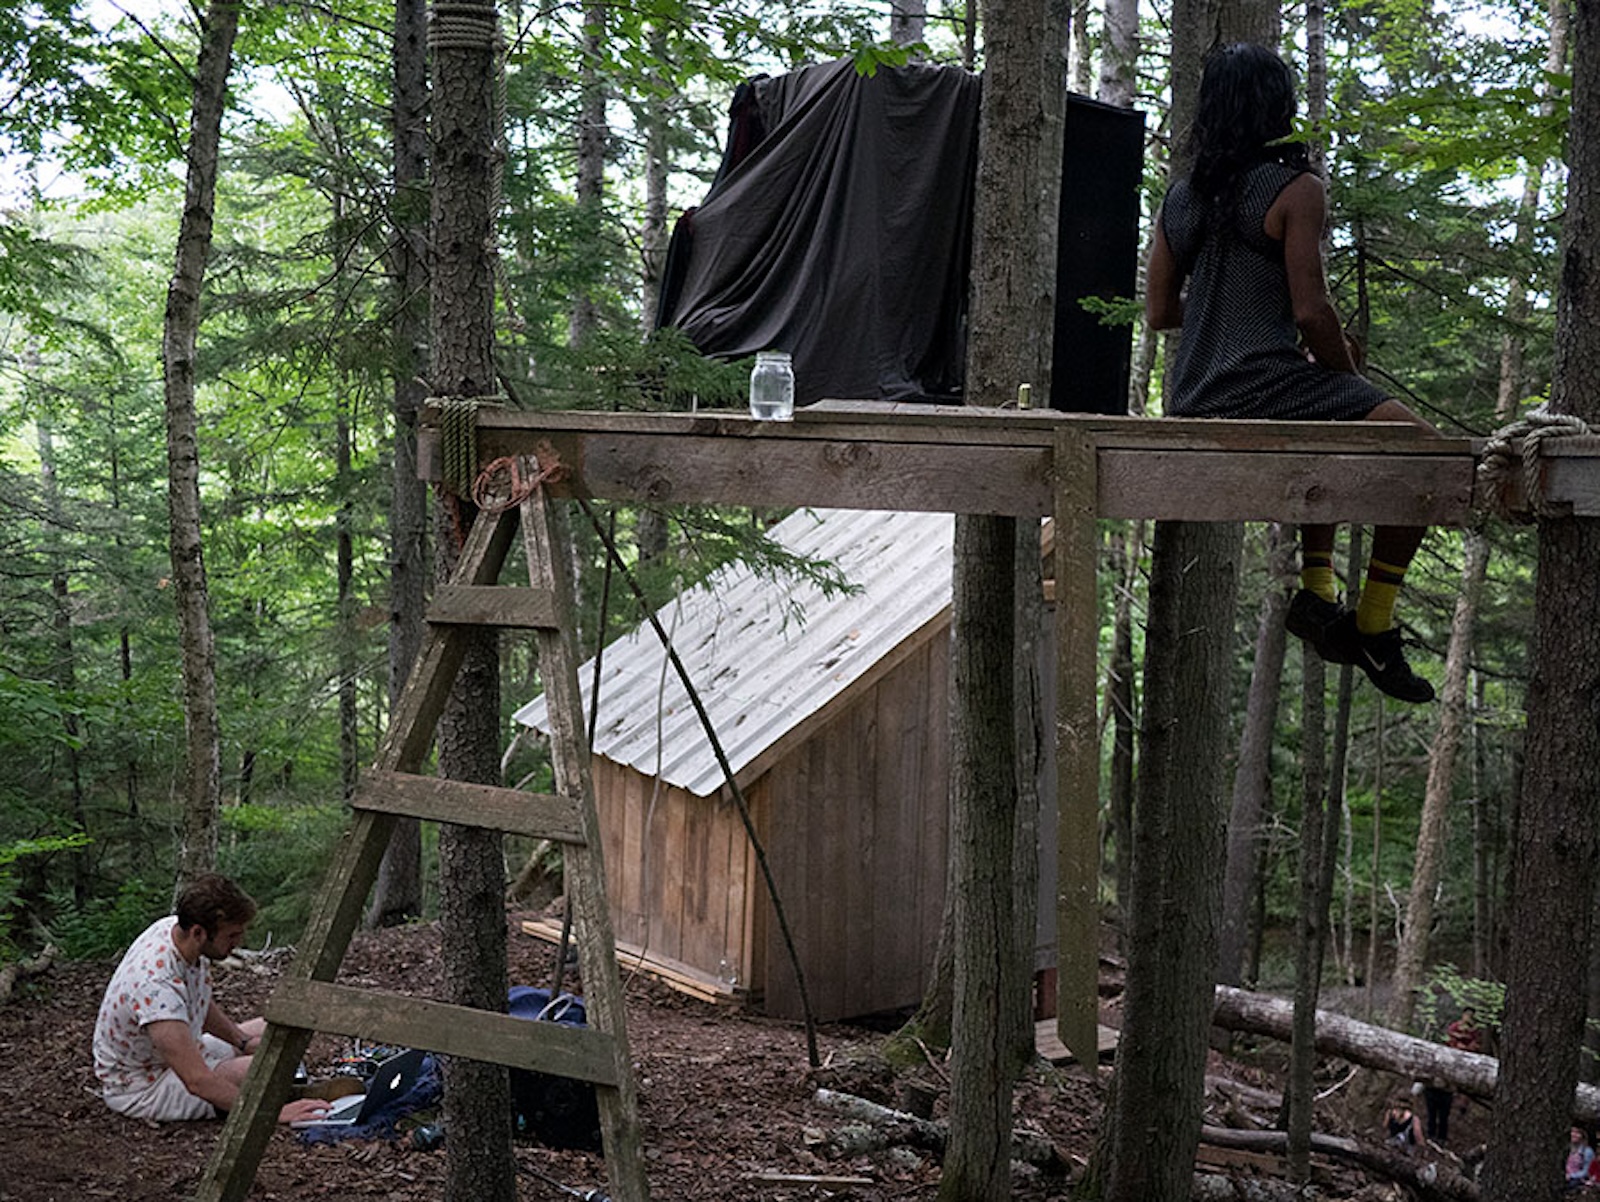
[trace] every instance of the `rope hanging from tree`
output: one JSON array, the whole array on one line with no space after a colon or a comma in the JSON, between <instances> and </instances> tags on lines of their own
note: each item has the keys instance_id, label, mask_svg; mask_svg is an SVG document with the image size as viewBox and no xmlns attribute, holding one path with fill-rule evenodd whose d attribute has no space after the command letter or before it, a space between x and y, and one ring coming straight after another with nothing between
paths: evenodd
<instances>
[{"instance_id":1,"label":"rope hanging from tree","mask_svg":"<svg viewBox=\"0 0 1600 1202\"><path fill-rule=\"evenodd\" d=\"M1492 512L1505 520L1529 524L1537 519L1564 516L1569 509L1546 501L1541 461L1542 443L1549 438L1593 435L1594 431L1580 418L1572 414L1552 413L1540 408L1496 432L1486 445L1477 471L1480 490ZM1511 506L1518 468L1526 509L1514 510Z\"/></svg>"}]
</instances>

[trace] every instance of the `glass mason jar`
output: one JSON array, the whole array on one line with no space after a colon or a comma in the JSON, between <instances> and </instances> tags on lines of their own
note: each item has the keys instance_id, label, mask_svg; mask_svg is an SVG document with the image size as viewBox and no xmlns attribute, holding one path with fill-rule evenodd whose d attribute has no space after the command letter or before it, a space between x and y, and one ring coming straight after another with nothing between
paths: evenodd
<instances>
[{"instance_id":1,"label":"glass mason jar","mask_svg":"<svg viewBox=\"0 0 1600 1202\"><path fill-rule=\"evenodd\" d=\"M793 417L794 399L794 377L790 353L782 351L763 351L758 353L751 373L749 400L751 416L759 420L789 420Z\"/></svg>"}]
</instances>

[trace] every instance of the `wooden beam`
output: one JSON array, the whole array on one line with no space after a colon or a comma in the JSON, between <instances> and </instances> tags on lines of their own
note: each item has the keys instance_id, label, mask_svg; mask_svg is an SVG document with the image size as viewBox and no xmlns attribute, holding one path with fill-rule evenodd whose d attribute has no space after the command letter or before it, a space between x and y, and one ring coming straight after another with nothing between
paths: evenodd
<instances>
[{"instance_id":1,"label":"wooden beam","mask_svg":"<svg viewBox=\"0 0 1600 1202\"><path fill-rule=\"evenodd\" d=\"M1057 1030L1063 1043L1081 1063L1092 1067L1098 1060L1098 871L1099 754L1097 708L1097 656L1100 619L1097 585L1099 530L1096 514L1097 458L1093 436L1077 430L1058 432L1054 448L1055 484L1053 556L1056 590L1055 623L1058 662L1055 731L1057 778Z\"/></svg>"},{"instance_id":2,"label":"wooden beam","mask_svg":"<svg viewBox=\"0 0 1600 1202\"><path fill-rule=\"evenodd\" d=\"M1461 525L1471 519L1474 461L1469 455L1320 453L1131 449L1101 449L1098 512L1106 517L1204 521L1276 520L1300 523L1340 520L1406 525Z\"/></svg>"},{"instance_id":3,"label":"wooden beam","mask_svg":"<svg viewBox=\"0 0 1600 1202\"><path fill-rule=\"evenodd\" d=\"M354 809L502 831L579 846L585 841L578 804L566 797L410 774L373 771L363 775L351 803Z\"/></svg>"},{"instance_id":4,"label":"wooden beam","mask_svg":"<svg viewBox=\"0 0 1600 1202\"><path fill-rule=\"evenodd\" d=\"M439 586L428 608L426 621L435 625L468 625L533 629L550 629L557 625L552 597L546 592L526 587L487 585L461 585L447 584Z\"/></svg>"},{"instance_id":5,"label":"wooden beam","mask_svg":"<svg viewBox=\"0 0 1600 1202\"><path fill-rule=\"evenodd\" d=\"M593 1029L513 1018L507 1015L414 997L285 977L270 998L264 1015L271 1024L359 1037L611 1086L617 1083L612 1037Z\"/></svg>"},{"instance_id":6,"label":"wooden beam","mask_svg":"<svg viewBox=\"0 0 1600 1202\"><path fill-rule=\"evenodd\" d=\"M1099 456L1099 515L1207 520L1365 521L1456 526L1469 521L1478 443L1434 436L1405 424L1227 421L1103 417L1036 411L890 406L867 409L831 402L788 423L757 422L735 414L562 414L495 412L480 416L480 455L554 454L567 471L556 492L646 503L699 503L860 508L1040 516L1052 512L1049 461L1058 432L1093 437ZM421 472L433 473L429 433L424 431Z\"/></svg>"}]
</instances>

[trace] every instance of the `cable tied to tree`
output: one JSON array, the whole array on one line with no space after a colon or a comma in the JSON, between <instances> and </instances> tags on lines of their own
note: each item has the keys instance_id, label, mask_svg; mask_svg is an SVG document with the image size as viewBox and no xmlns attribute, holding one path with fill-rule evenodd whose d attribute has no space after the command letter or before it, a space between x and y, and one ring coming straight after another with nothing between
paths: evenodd
<instances>
[{"instance_id":1,"label":"cable tied to tree","mask_svg":"<svg viewBox=\"0 0 1600 1202\"><path fill-rule=\"evenodd\" d=\"M1553 413L1541 407L1496 432L1486 445L1477 472L1480 491L1492 513L1506 520L1529 525L1537 519L1564 516L1570 511L1565 505L1553 504L1546 499L1542 466L1542 443L1551 438L1593 435L1594 431L1580 418L1572 414ZM1513 509L1514 485L1520 480L1524 508Z\"/></svg>"}]
</instances>

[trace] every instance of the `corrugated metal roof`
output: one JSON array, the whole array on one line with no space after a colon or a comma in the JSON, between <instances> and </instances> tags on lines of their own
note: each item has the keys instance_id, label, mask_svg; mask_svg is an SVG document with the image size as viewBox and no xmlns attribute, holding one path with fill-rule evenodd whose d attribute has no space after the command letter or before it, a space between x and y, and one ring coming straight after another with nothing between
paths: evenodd
<instances>
[{"instance_id":1,"label":"corrugated metal roof","mask_svg":"<svg viewBox=\"0 0 1600 1202\"><path fill-rule=\"evenodd\" d=\"M797 512L770 530L768 535L798 555L832 562L859 593L827 599L816 585L784 575L760 578L744 563L729 565L657 612L699 694L735 774L867 672L882 657L941 613L950 604L953 519L949 514L814 509ZM700 796L710 796L723 785L723 776L700 722L654 631L646 624L604 649L595 753ZM543 696L516 711L517 722L549 733ZM587 713L593 660L578 671Z\"/></svg>"}]
</instances>

